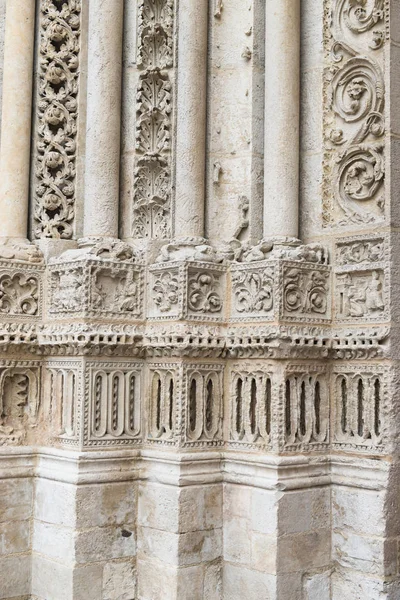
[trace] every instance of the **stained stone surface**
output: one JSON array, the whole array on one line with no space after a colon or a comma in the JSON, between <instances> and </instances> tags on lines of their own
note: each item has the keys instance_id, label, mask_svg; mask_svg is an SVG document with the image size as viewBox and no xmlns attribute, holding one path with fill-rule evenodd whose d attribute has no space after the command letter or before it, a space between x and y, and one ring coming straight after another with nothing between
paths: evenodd
<instances>
[{"instance_id":1,"label":"stained stone surface","mask_svg":"<svg viewBox=\"0 0 400 600\"><path fill-rule=\"evenodd\" d=\"M0 600L396 600L400 598L399 390L400 257L399 222L400 7L397 0L186 0L0 0L0 53L2 133L0 151Z\"/></svg>"}]
</instances>

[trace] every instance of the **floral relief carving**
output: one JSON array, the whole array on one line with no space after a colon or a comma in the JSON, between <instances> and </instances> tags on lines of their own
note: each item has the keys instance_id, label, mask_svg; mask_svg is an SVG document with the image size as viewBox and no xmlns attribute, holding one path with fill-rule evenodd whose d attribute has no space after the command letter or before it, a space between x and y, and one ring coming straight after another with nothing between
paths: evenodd
<instances>
[{"instance_id":1,"label":"floral relief carving","mask_svg":"<svg viewBox=\"0 0 400 600\"><path fill-rule=\"evenodd\" d=\"M235 270L232 275L234 295L235 308L238 313L251 313L264 314L273 310L274 302L273 292L274 286L273 270L267 267L260 270Z\"/></svg>"},{"instance_id":2,"label":"floral relief carving","mask_svg":"<svg viewBox=\"0 0 400 600\"><path fill-rule=\"evenodd\" d=\"M37 238L72 238L75 214L75 192L79 75L80 51L80 23L81 4L80 0L41 0L40 11L40 30L39 53L37 136L36 143L37 155L35 168L34 233Z\"/></svg>"},{"instance_id":3,"label":"floral relief carving","mask_svg":"<svg viewBox=\"0 0 400 600\"><path fill-rule=\"evenodd\" d=\"M340 225L369 223L383 219L385 214L384 193L385 159L384 144L379 139L385 134L385 86L383 74L383 58L379 50L383 44L385 36L382 26L385 15L384 0L332 0L330 4L332 17L327 29L326 42L327 56L324 117L326 142L324 196L324 225ZM332 204L331 195L333 187L337 208ZM378 30L371 31L377 25Z\"/></svg>"},{"instance_id":4,"label":"floral relief carving","mask_svg":"<svg viewBox=\"0 0 400 600\"><path fill-rule=\"evenodd\" d=\"M309 270L305 270L294 267L287 267L284 269L283 282L283 309L286 314L290 316L296 313L303 314L308 314L316 316L328 316L329 275L329 271Z\"/></svg>"},{"instance_id":5,"label":"floral relief carving","mask_svg":"<svg viewBox=\"0 0 400 600\"><path fill-rule=\"evenodd\" d=\"M171 236L171 139L172 86L171 71L173 64L173 2L169 0L143 0L139 2L138 31L138 66L143 70L140 76L137 91L136 120L136 147L137 157L135 162L133 202L133 221L132 232L134 237L166 239Z\"/></svg>"},{"instance_id":6,"label":"floral relief carving","mask_svg":"<svg viewBox=\"0 0 400 600\"><path fill-rule=\"evenodd\" d=\"M0 314L15 315L23 315L32 316L38 314L39 288L39 284L38 279L29 273L19 273L13 274L5 273L0 275Z\"/></svg>"},{"instance_id":7,"label":"floral relief carving","mask_svg":"<svg viewBox=\"0 0 400 600\"><path fill-rule=\"evenodd\" d=\"M169 312L174 305L178 304L179 296L179 280L177 274L166 271L158 274L153 285L153 289L154 295L153 299L155 304L159 309L163 313Z\"/></svg>"},{"instance_id":8,"label":"floral relief carving","mask_svg":"<svg viewBox=\"0 0 400 600\"><path fill-rule=\"evenodd\" d=\"M219 277L215 274L204 272L199 272L189 277L188 286L188 309L196 313L217 313L222 311L222 300L219 287Z\"/></svg>"}]
</instances>

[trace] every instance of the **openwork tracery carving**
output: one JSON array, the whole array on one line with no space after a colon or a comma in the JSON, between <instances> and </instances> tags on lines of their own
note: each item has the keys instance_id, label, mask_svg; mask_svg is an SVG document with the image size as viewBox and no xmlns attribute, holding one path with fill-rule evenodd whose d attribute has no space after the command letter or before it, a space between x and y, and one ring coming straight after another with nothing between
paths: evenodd
<instances>
[{"instance_id":1,"label":"openwork tracery carving","mask_svg":"<svg viewBox=\"0 0 400 600\"><path fill-rule=\"evenodd\" d=\"M292 366L285 381L285 406L284 410L285 420L284 426L285 430L285 447L294 449L297 444L317 446L328 442L329 420L329 401L328 386L325 373L319 367L309 368L308 372L302 373L300 369Z\"/></svg>"},{"instance_id":2,"label":"openwork tracery carving","mask_svg":"<svg viewBox=\"0 0 400 600\"><path fill-rule=\"evenodd\" d=\"M343 366L335 369L334 377L335 417L335 445L344 448L350 445L362 449L381 448L384 440L385 425L385 403L387 387L385 369L380 367L347 368Z\"/></svg>"},{"instance_id":3,"label":"openwork tracery carving","mask_svg":"<svg viewBox=\"0 0 400 600\"><path fill-rule=\"evenodd\" d=\"M38 238L72 238L75 214L75 187L79 80L80 52L80 26L81 0L41 0L40 13L39 65L38 82L38 104L34 200L34 235Z\"/></svg>"},{"instance_id":4,"label":"openwork tracery carving","mask_svg":"<svg viewBox=\"0 0 400 600\"><path fill-rule=\"evenodd\" d=\"M385 171L385 156L383 138L385 130L385 86L383 72L383 55L380 50L385 40L384 24L385 12L384 0L376 0L369 2L362 0L327 0L331 18L327 25L326 42L327 64L325 72L325 149L324 214L324 225L365 224L383 220L385 215L384 185Z\"/></svg>"},{"instance_id":5,"label":"openwork tracery carving","mask_svg":"<svg viewBox=\"0 0 400 600\"><path fill-rule=\"evenodd\" d=\"M139 238L167 238L171 236L171 145L172 79L171 71L173 66L173 0L141 0L139 4L138 27L138 66L143 70L140 76L137 92L136 119L136 153L133 204L133 236Z\"/></svg>"}]
</instances>

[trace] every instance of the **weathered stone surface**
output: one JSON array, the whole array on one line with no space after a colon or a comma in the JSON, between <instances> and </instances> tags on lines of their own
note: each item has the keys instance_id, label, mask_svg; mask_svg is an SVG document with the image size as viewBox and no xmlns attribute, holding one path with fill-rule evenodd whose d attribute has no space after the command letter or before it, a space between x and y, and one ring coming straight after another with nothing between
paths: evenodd
<instances>
[{"instance_id":1,"label":"weathered stone surface","mask_svg":"<svg viewBox=\"0 0 400 600\"><path fill-rule=\"evenodd\" d=\"M399 142L399 8L397 0L214 0L208 1L147 0L0 0L0 102L2 119L0 145L0 600L399 600L400 279Z\"/></svg>"}]
</instances>

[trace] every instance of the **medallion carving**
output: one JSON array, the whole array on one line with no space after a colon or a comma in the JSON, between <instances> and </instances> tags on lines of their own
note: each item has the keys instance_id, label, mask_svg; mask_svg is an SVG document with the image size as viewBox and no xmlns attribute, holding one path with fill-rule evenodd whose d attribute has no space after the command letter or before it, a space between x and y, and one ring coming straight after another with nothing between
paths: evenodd
<instances>
[{"instance_id":1,"label":"medallion carving","mask_svg":"<svg viewBox=\"0 0 400 600\"><path fill-rule=\"evenodd\" d=\"M385 7L384 0L369 2L362 0L326 0L331 19L326 22L326 54L324 119L325 133L324 222L325 226L375 223L385 219L385 148L383 138L385 131L385 85L383 73L383 55L381 49L385 40Z\"/></svg>"}]
</instances>

